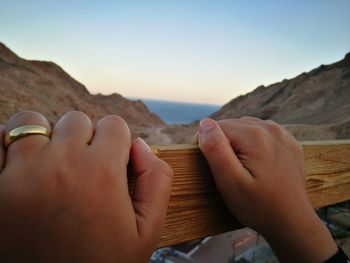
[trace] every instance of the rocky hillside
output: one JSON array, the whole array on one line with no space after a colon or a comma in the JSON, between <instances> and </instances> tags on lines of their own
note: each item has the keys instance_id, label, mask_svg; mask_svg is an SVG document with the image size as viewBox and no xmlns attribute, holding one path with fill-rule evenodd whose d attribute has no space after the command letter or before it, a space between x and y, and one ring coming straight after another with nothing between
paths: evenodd
<instances>
[{"instance_id":1,"label":"rocky hillside","mask_svg":"<svg viewBox=\"0 0 350 263\"><path fill-rule=\"evenodd\" d=\"M146 128L165 124L158 116L150 112L144 104L140 101L133 102L126 99L118 94L113 94L108 96L100 95L92 95L88 91L82 84L72 78L62 69L57 65L51 62L35 61L24 60L15 54L4 45L0 43L0 124L5 122L11 115L19 111L26 110L31 110L41 112L53 123L66 112L72 110L79 110L85 112L94 120L109 114L116 114L122 116L132 128Z\"/></svg>"},{"instance_id":2,"label":"rocky hillside","mask_svg":"<svg viewBox=\"0 0 350 263\"><path fill-rule=\"evenodd\" d=\"M86 112L94 121L102 116L109 114L116 114L122 116L128 123L135 135L143 137L149 144L161 144L190 142L198 123L190 125L167 125L156 115L150 112L141 101L132 102L117 94L107 96L90 94L84 86L72 78L62 69L52 62L32 61L21 59L4 45L0 43L0 124L4 123L12 114L22 110L32 110L41 112L53 123L66 112L72 110L78 110ZM211 116L216 119L234 118L242 116L254 116L265 119L271 119L285 125L298 140L337 139L350 138L350 52L342 61L329 65L323 65L316 69L300 75L295 78L270 85L266 87L261 86L250 93L232 100L225 105L217 112Z\"/></svg>"},{"instance_id":3,"label":"rocky hillside","mask_svg":"<svg viewBox=\"0 0 350 263\"><path fill-rule=\"evenodd\" d=\"M213 118L218 119L234 118L244 116L253 116L265 119L271 119L286 126L298 139L325 139L350 138L350 53L348 53L343 60L330 65L323 65L307 73L303 73L295 78L270 85L266 87L260 86L252 92L234 99L229 102L225 105L217 112L212 115Z\"/></svg>"}]
</instances>

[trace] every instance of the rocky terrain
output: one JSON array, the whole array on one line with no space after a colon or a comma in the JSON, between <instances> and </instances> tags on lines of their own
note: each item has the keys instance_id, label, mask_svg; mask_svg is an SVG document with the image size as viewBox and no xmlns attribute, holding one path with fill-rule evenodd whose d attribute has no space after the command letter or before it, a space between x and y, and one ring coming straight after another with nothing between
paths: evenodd
<instances>
[{"instance_id":1,"label":"rocky terrain","mask_svg":"<svg viewBox=\"0 0 350 263\"><path fill-rule=\"evenodd\" d=\"M226 104L218 111L210 116L217 120L233 118L238 118L242 116L253 116L264 119L271 119L285 126L300 141L313 140L350 139L350 53L348 53L343 60L329 65L323 65L307 73L303 73L292 79L286 80L267 86L260 86L253 91L245 95L240 96L230 101ZM179 143L190 142L192 136L199 122L195 122L191 125L178 125L165 128L161 131L172 138L175 143Z\"/></svg>"},{"instance_id":2,"label":"rocky terrain","mask_svg":"<svg viewBox=\"0 0 350 263\"><path fill-rule=\"evenodd\" d=\"M65 112L73 110L83 111L87 114L95 121L102 116L110 114L117 114L123 117L136 135L146 129L154 129L165 124L156 114L151 113L141 101L130 101L118 94L113 94L108 96L90 94L86 88L80 83L67 74L64 70L57 65L51 62L25 60L19 57L4 45L0 43L0 124L5 122L10 116L19 111L26 110L31 110L43 113L51 123L55 123Z\"/></svg>"},{"instance_id":3,"label":"rocky terrain","mask_svg":"<svg viewBox=\"0 0 350 263\"><path fill-rule=\"evenodd\" d=\"M237 97L226 104L217 112L211 116L216 120L246 116L253 116L265 119L271 119L281 124L284 124L299 140L326 139L335 139L350 138L350 53L348 53L343 60L330 65L323 65L307 73L303 73L292 79L283 81L267 86L261 86L246 95Z\"/></svg>"},{"instance_id":4,"label":"rocky terrain","mask_svg":"<svg viewBox=\"0 0 350 263\"><path fill-rule=\"evenodd\" d=\"M72 110L84 111L95 121L104 115L115 114L122 116L128 123L134 135L142 137L151 144L189 143L197 128L198 122L188 125L167 125L155 114L150 112L142 101L130 101L118 94L114 94L107 96L99 94L93 95L80 83L67 74L62 68L51 62L25 60L19 57L4 45L0 43L0 123L4 123L12 114L22 110L32 110L41 112L53 123L66 112ZM230 101L210 117L217 120L245 116L254 116L264 119L271 119L283 125L299 140L310 140L341 139L350 138L350 53L342 60L330 65L323 65L307 73L303 73L292 79L286 80L267 86L261 86L246 95L240 96Z\"/></svg>"}]
</instances>

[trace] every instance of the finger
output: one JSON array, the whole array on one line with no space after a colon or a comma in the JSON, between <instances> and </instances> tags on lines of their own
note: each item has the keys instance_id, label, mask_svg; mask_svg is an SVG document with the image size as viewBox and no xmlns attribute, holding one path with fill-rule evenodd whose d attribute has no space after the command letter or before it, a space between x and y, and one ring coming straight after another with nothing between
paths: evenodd
<instances>
[{"instance_id":1,"label":"finger","mask_svg":"<svg viewBox=\"0 0 350 263\"><path fill-rule=\"evenodd\" d=\"M9 163L16 158L20 159L21 158L35 155L39 151L48 143L50 139L43 135L36 135L29 135L18 139L9 145L7 151L6 158L6 162ZM11 131L16 128L27 125L37 125L42 126L46 128L51 131L50 125L46 118L41 114L36 112L28 111L23 111L25 112L20 112L11 117L5 126L5 135Z\"/></svg>"},{"instance_id":2,"label":"finger","mask_svg":"<svg viewBox=\"0 0 350 263\"><path fill-rule=\"evenodd\" d=\"M264 154L264 152L260 151L257 146L263 144L266 139L267 132L262 128L263 124L263 120L259 120L244 119L242 118L240 119L223 120L218 122L222 130L225 135L229 140L231 145L234 149L238 157L242 162L242 156L248 155L251 157L255 156L257 153Z\"/></svg>"},{"instance_id":3,"label":"finger","mask_svg":"<svg viewBox=\"0 0 350 263\"><path fill-rule=\"evenodd\" d=\"M283 143L286 139L295 141L292 136L288 135L282 127L276 123L269 121L245 119L240 119L224 120L219 122L219 124L227 138L229 138L230 143L244 167L250 171L254 176L261 165L261 161L266 155L266 151L260 149L268 149L272 146L270 141L280 141L283 146L286 143Z\"/></svg>"},{"instance_id":4,"label":"finger","mask_svg":"<svg viewBox=\"0 0 350 263\"><path fill-rule=\"evenodd\" d=\"M60 145L85 145L90 142L93 135L93 126L89 118L85 113L77 111L72 111L65 114L57 123L53 131L52 136L52 143L60 143Z\"/></svg>"},{"instance_id":5,"label":"finger","mask_svg":"<svg viewBox=\"0 0 350 263\"><path fill-rule=\"evenodd\" d=\"M298 142L296 138L283 126L271 120L270 120L265 121L265 122L267 126L274 138L279 138L281 141L281 143L292 150L294 150L298 153L298 157L300 157L302 162L304 162L304 154L302 146L300 142Z\"/></svg>"},{"instance_id":6,"label":"finger","mask_svg":"<svg viewBox=\"0 0 350 263\"><path fill-rule=\"evenodd\" d=\"M274 127L276 131L277 130L279 129L279 130L284 132L284 135L288 136L293 142L297 142L297 141L293 135L286 127L271 120L266 120L265 123L269 125L268 126Z\"/></svg>"},{"instance_id":7,"label":"finger","mask_svg":"<svg viewBox=\"0 0 350 263\"><path fill-rule=\"evenodd\" d=\"M243 166L237 157L228 139L218 124L218 123L211 119L207 118L200 121L199 132L199 146L209 165L214 177L216 184L220 191L225 196L229 196L234 190L231 186L235 186L239 187L250 182L254 179Z\"/></svg>"},{"instance_id":8,"label":"finger","mask_svg":"<svg viewBox=\"0 0 350 263\"><path fill-rule=\"evenodd\" d=\"M141 237L150 238L156 243L159 241L161 235L162 227L165 221L168 204L170 196L173 172L169 165L155 156L151 151L146 143L139 137L132 145L131 154L131 161L133 172L136 177L135 188L132 200L136 216L139 234Z\"/></svg>"},{"instance_id":9,"label":"finger","mask_svg":"<svg viewBox=\"0 0 350 263\"><path fill-rule=\"evenodd\" d=\"M258 122L262 120L256 117L248 116L243 116L239 119L251 122Z\"/></svg>"},{"instance_id":10,"label":"finger","mask_svg":"<svg viewBox=\"0 0 350 263\"><path fill-rule=\"evenodd\" d=\"M4 126L0 126L0 174L5 165L5 154L4 137L4 131L5 127Z\"/></svg>"},{"instance_id":11,"label":"finger","mask_svg":"<svg viewBox=\"0 0 350 263\"><path fill-rule=\"evenodd\" d=\"M105 159L113 161L117 165L121 166L126 169L129 160L129 156L131 144L131 134L129 129L127 125L124 120L120 117L115 115L111 115L105 117L97 122L94 138L92 139L91 146L97 149L97 151L101 153L101 155L106 157Z\"/></svg>"}]
</instances>

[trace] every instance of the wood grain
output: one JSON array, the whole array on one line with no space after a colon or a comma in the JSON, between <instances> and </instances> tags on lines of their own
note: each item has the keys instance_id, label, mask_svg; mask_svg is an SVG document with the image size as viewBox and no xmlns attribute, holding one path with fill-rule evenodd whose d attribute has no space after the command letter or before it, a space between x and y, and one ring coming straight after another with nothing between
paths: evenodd
<instances>
[{"instance_id":1,"label":"wood grain","mask_svg":"<svg viewBox=\"0 0 350 263\"><path fill-rule=\"evenodd\" d=\"M153 152L159 157L168 163L174 169L174 179L170 202L166 222L161 241L159 245L160 247L187 241L221 233L240 228L240 224L233 218L220 197L215 185L209 169L205 160L196 146L190 145L167 145L163 146L155 146L151 147ZM305 158L306 184L308 194L312 204L315 208L337 203L350 199L350 140L344 140L342 141L325 141L303 142Z\"/></svg>"}]
</instances>

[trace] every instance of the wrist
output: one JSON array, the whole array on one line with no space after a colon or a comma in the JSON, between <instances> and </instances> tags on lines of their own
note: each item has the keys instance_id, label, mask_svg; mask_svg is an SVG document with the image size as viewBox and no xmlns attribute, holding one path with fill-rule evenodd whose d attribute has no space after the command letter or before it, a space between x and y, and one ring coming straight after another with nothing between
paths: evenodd
<instances>
[{"instance_id":1,"label":"wrist","mask_svg":"<svg viewBox=\"0 0 350 263\"><path fill-rule=\"evenodd\" d=\"M266 234L265 237L277 255L281 262L296 262L319 263L324 262L336 253L338 249L331 235L326 227L318 217L312 208L309 213L304 214L300 217L296 218L289 218L285 220L288 222L282 222L283 228L277 229Z\"/></svg>"}]
</instances>

